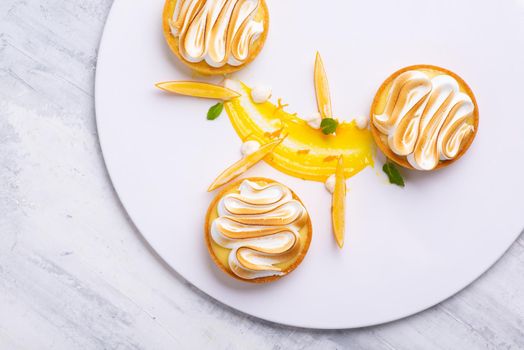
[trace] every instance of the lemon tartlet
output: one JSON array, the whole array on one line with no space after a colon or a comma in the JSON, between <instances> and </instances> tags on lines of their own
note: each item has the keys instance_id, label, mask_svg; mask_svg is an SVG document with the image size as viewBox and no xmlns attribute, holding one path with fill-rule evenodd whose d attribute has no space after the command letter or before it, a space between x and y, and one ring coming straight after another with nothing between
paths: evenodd
<instances>
[{"instance_id":1,"label":"lemon tartlet","mask_svg":"<svg viewBox=\"0 0 524 350\"><path fill-rule=\"evenodd\" d=\"M269 22L269 13L265 0L166 0L163 12L163 30L165 38L172 52L185 64L195 71L208 75L227 74L240 70L255 59L262 49L267 37Z\"/></svg>"},{"instance_id":2,"label":"lemon tartlet","mask_svg":"<svg viewBox=\"0 0 524 350\"><path fill-rule=\"evenodd\" d=\"M479 112L475 96L465 81L456 74L444 68L428 65L417 65L404 68L392 74L380 87L375 97L370 111L371 131L378 146L385 155L393 161L405 168L429 171L447 166L455 162L468 150L478 130Z\"/></svg>"},{"instance_id":3,"label":"lemon tartlet","mask_svg":"<svg viewBox=\"0 0 524 350\"><path fill-rule=\"evenodd\" d=\"M215 197L207 212L205 228L205 238L209 253L217 266L227 274L239 280L255 283L263 283L275 281L291 272L301 263L307 252L311 241L312 229L310 217L301 200L286 186L273 180L262 178L247 178L230 184Z\"/></svg>"}]
</instances>

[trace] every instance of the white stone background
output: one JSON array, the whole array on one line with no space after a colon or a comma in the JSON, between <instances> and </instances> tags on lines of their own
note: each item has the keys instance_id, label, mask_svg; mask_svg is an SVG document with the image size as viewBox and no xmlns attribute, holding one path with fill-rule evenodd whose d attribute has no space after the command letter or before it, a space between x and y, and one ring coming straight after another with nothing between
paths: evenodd
<instances>
[{"instance_id":1,"label":"white stone background","mask_svg":"<svg viewBox=\"0 0 524 350\"><path fill-rule=\"evenodd\" d=\"M413 349L524 349L524 237L520 237L507 253L488 273L454 297L420 314L389 324L356 330L322 331L292 328L264 322L237 312L216 302L197 290L164 264L146 244L127 216L113 190L104 165L96 132L93 90L98 44L112 0L0 0L0 349L379 349L390 350Z\"/></svg>"}]
</instances>

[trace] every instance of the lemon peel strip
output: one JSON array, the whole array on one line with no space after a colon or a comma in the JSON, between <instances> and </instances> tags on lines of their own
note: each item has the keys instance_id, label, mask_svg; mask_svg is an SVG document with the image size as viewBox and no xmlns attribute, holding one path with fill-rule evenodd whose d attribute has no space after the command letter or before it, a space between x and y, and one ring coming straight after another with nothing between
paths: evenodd
<instances>
[{"instance_id":1,"label":"lemon peel strip","mask_svg":"<svg viewBox=\"0 0 524 350\"><path fill-rule=\"evenodd\" d=\"M215 99L227 101L240 96L240 94L232 90L219 85L190 81L169 81L155 84L155 86L160 89L172 93L189 96L203 98Z\"/></svg>"},{"instance_id":2,"label":"lemon peel strip","mask_svg":"<svg viewBox=\"0 0 524 350\"><path fill-rule=\"evenodd\" d=\"M272 141L264 145L259 149L255 152L241 159L229 167L220 174L213 182L208 188L208 192L215 190L215 189L224 185L239 176L264 158L269 154L280 144L281 144L285 137Z\"/></svg>"},{"instance_id":3,"label":"lemon peel strip","mask_svg":"<svg viewBox=\"0 0 524 350\"><path fill-rule=\"evenodd\" d=\"M343 158L341 155L338 159L338 162L335 175L335 188L333 193L332 202L332 220L333 230L334 236L338 246L342 248L344 244L345 228L345 211L346 189L346 182L344 172Z\"/></svg>"},{"instance_id":4,"label":"lemon peel strip","mask_svg":"<svg viewBox=\"0 0 524 350\"><path fill-rule=\"evenodd\" d=\"M332 118L332 107L329 86L327 76L320 53L317 52L316 57L314 71L314 79L316 98L318 110L322 118Z\"/></svg>"}]
</instances>

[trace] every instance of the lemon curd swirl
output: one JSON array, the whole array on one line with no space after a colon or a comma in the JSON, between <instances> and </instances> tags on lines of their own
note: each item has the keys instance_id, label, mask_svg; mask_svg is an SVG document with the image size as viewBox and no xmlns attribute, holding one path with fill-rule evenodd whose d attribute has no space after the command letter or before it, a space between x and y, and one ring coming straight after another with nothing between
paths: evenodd
<instances>
[{"instance_id":1,"label":"lemon curd swirl","mask_svg":"<svg viewBox=\"0 0 524 350\"><path fill-rule=\"evenodd\" d=\"M220 247L228 250L227 262L233 274L243 279L249 280L273 276L281 276L285 274L285 269L298 260L304 243L304 230L308 230L308 213L300 202L294 199L290 189L278 183L271 183L263 186L248 180L244 180L241 184L238 192L233 192L226 195L219 201L217 208L217 217L213 220L210 232L213 242Z\"/></svg>"},{"instance_id":2,"label":"lemon curd swirl","mask_svg":"<svg viewBox=\"0 0 524 350\"><path fill-rule=\"evenodd\" d=\"M387 143L392 152L399 156L405 156L411 166L420 170L432 170L442 161L454 159L460 152L467 138L474 134L473 116L475 106L470 96L463 92L456 79L450 75L427 71L411 70L403 73L394 79L389 89L382 111L373 115L373 123L380 133L387 136Z\"/></svg>"},{"instance_id":3,"label":"lemon curd swirl","mask_svg":"<svg viewBox=\"0 0 524 350\"><path fill-rule=\"evenodd\" d=\"M179 46L180 54L188 61L194 63L204 61L213 67L221 67L227 64L234 66L238 66L244 63L248 58L251 44L264 32L264 24L262 19L258 21L254 19L260 5L260 0L179 0L170 23L171 32L174 36L179 38Z\"/></svg>"},{"instance_id":4,"label":"lemon curd swirl","mask_svg":"<svg viewBox=\"0 0 524 350\"><path fill-rule=\"evenodd\" d=\"M337 128L336 135L324 135L321 130L313 128L304 120L297 116L284 110L285 105L276 105L270 102L254 103L251 97L251 88L238 81L229 79L225 83L226 87L238 92L241 96L225 103L225 108L236 132L243 142L252 140L265 144L277 138L285 137L282 143L274 149L271 155L264 159L267 163L280 171L292 176L303 179L323 182L336 171L338 157L342 156L344 160L344 173L347 178L355 175L368 166L373 166L373 138L369 130L358 128L355 122L341 122Z\"/></svg>"}]
</instances>

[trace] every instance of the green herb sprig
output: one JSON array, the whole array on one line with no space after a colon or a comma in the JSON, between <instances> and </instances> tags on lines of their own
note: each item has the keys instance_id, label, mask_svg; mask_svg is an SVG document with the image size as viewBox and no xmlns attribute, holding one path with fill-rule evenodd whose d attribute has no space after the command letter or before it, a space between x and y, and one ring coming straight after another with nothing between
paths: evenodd
<instances>
[{"instance_id":1,"label":"green herb sprig","mask_svg":"<svg viewBox=\"0 0 524 350\"><path fill-rule=\"evenodd\" d=\"M218 118L221 114L223 110L224 106L224 102L220 102L209 108L207 115L207 120L214 120Z\"/></svg>"},{"instance_id":2,"label":"green herb sprig","mask_svg":"<svg viewBox=\"0 0 524 350\"><path fill-rule=\"evenodd\" d=\"M323 118L321 122L320 127L322 132L326 135L332 134L335 133L338 126L338 122L336 119L330 118Z\"/></svg>"},{"instance_id":3,"label":"green herb sprig","mask_svg":"<svg viewBox=\"0 0 524 350\"><path fill-rule=\"evenodd\" d=\"M405 183L403 178L396 164L388 160L383 166L382 170L383 170L386 175L387 175L390 183L401 187L405 187Z\"/></svg>"}]
</instances>

